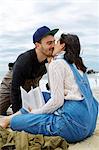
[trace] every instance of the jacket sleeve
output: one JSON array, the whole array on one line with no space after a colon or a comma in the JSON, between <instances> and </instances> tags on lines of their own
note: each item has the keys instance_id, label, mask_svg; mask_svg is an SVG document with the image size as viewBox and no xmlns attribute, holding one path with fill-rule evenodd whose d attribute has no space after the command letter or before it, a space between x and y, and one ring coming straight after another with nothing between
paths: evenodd
<instances>
[{"instance_id":1,"label":"jacket sleeve","mask_svg":"<svg viewBox=\"0 0 99 150\"><path fill-rule=\"evenodd\" d=\"M21 65L20 66L19 62L16 62L13 68L12 84L11 89L11 95L12 105L12 109L14 113L18 111L22 106L21 93L20 88L20 84L21 86L24 82L23 75L22 76L23 72Z\"/></svg>"}]
</instances>

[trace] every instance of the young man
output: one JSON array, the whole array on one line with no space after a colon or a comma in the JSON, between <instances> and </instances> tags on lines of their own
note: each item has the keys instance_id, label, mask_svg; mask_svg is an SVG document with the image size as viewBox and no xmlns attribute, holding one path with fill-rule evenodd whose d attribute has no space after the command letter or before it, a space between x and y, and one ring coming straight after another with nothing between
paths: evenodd
<instances>
[{"instance_id":1,"label":"young man","mask_svg":"<svg viewBox=\"0 0 99 150\"><path fill-rule=\"evenodd\" d=\"M45 64L47 58L51 56L54 49L55 41L54 35L56 34L59 29L50 30L48 27L44 26L42 27L41 27L34 33L33 38L33 43L35 44L35 48L28 51L20 55L19 56L15 62L13 67L13 71L11 87L11 97L12 109L14 113L18 111L21 108L22 104L20 88L20 86L23 86L27 91L30 90L31 86L35 87L42 76L42 75L46 73L46 69ZM3 107L2 96L2 88L0 92L1 97L0 100L2 104L2 106L0 104L0 108L1 107ZM4 112L0 110L0 114ZM6 105L6 103L3 104ZM7 100L8 102L8 99ZM10 99L9 100L10 102Z\"/></svg>"}]
</instances>

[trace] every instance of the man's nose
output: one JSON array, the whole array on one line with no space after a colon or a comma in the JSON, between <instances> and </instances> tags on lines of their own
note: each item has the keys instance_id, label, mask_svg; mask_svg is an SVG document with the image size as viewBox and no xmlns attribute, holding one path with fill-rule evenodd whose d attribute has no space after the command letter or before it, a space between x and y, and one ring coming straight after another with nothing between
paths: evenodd
<instances>
[{"instance_id":1,"label":"man's nose","mask_svg":"<svg viewBox=\"0 0 99 150\"><path fill-rule=\"evenodd\" d=\"M51 45L52 49L53 47L54 49L55 43L54 41Z\"/></svg>"}]
</instances>

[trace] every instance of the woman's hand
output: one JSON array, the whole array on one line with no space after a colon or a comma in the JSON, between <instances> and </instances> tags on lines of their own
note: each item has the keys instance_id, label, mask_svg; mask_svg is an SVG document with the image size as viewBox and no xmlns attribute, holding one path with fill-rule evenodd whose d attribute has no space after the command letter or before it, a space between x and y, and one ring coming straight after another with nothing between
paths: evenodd
<instances>
[{"instance_id":1,"label":"woman's hand","mask_svg":"<svg viewBox=\"0 0 99 150\"><path fill-rule=\"evenodd\" d=\"M32 109L33 108L29 106L28 108L29 112L29 113L33 113L34 115L34 111L36 110Z\"/></svg>"},{"instance_id":2,"label":"woman's hand","mask_svg":"<svg viewBox=\"0 0 99 150\"><path fill-rule=\"evenodd\" d=\"M32 109L29 105L28 109L31 113Z\"/></svg>"}]
</instances>

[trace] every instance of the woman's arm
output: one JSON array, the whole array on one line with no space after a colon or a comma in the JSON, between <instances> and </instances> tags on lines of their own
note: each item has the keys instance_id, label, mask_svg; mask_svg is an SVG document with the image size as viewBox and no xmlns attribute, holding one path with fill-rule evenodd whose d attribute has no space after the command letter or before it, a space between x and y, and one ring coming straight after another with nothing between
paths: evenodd
<instances>
[{"instance_id":1,"label":"woman's arm","mask_svg":"<svg viewBox=\"0 0 99 150\"><path fill-rule=\"evenodd\" d=\"M52 113L63 105L64 101L64 70L63 66L61 62L61 60L59 61L54 61L49 64L49 79L50 83L51 97L47 103L39 109L32 110L31 113L36 114L51 113Z\"/></svg>"}]
</instances>

